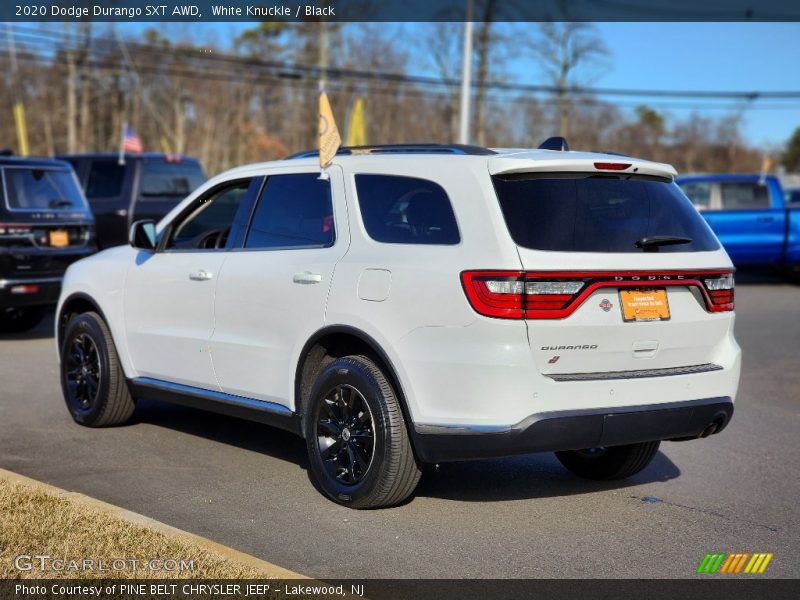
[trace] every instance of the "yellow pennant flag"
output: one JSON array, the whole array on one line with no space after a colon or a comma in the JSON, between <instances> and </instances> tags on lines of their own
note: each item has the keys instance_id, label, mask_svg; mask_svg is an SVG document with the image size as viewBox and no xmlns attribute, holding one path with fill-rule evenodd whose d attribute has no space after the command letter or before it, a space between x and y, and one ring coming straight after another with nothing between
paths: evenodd
<instances>
[{"instance_id":1,"label":"yellow pennant flag","mask_svg":"<svg viewBox=\"0 0 800 600\"><path fill-rule=\"evenodd\" d=\"M331 108L328 98L325 92L321 90L319 100L319 155L320 167L323 169L330 164L341 144L341 139Z\"/></svg>"},{"instance_id":2,"label":"yellow pennant flag","mask_svg":"<svg viewBox=\"0 0 800 600\"><path fill-rule=\"evenodd\" d=\"M347 136L347 145L351 147L358 146L362 146L366 145L366 128L364 110L364 102L361 96L355 102L351 112Z\"/></svg>"}]
</instances>

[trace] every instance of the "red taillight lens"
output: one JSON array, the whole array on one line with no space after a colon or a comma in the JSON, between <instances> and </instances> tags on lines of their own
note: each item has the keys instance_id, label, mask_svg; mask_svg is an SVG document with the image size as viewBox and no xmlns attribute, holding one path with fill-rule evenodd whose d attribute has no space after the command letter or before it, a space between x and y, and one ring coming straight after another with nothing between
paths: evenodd
<instances>
[{"instance_id":1,"label":"red taillight lens","mask_svg":"<svg viewBox=\"0 0 800 600\"><path fill-rule=\"evenodd\" d=\"M514 319L533 318L557 318L564 315L558 313L546 314L550 311L563 311L583 288L585 283L581 280L544 280L533 277L523 272L505 271L475 271L462 273L462 284L472 307L480 314L485 316Z\"/></svg>"},{"instance_id":2,"label":"red taillight lens","mask_svg":"<svg viewBox=\"0 0 800 600\"><path fill-rule=\"evenodd\" d=\"M699 288L704 298L706 309L710 312L732 311L734 307L734 283L733 270L704 270L658 272L630 271L547 272L503 271L466 271L461 274L461 281L469 303L476 312L484 316L511 319L561 319L569 316L596 290L603 288L653 288L681 286Z\"/></svg>"},{"instance_id":3,"label":"red taillight lens","mask_svg":"<svg viewBox=\"0 0 800 600\"><path fill-rule=\"evenodd\" d=\"M703 282L711 301L710 310L717 312L732 311L734 308L734 292L735 282L733 272L704 277Z\"/></svg>"},{"instance_id":4,"label":"red taillight lens","mask_svg":"<svg viewBox=\"0 0 800 600\"><path fill-rule=\"evenodd\" d=\"M502 271L473 271L462 273L461 278L464 289L471 306L481 315L492 317L514 319L524 319L523 301L524 281L522 272Z\"/></svg>"}]
</instances>

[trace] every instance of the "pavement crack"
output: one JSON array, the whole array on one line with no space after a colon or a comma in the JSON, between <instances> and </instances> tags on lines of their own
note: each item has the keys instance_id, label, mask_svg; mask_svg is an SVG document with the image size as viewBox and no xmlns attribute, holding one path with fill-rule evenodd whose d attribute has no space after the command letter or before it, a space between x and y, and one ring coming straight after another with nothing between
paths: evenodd
<instances>
[{"instance_id":1,"label":"pavement crack","mask_svg":"<svg viewBox=\"0 0 800 600\"><path fill-rule=\"evenodd\" d=\"M694 512L705 514L726 520L730 522L744 523L755 527L765 529L771 532L780 532L779 528L745 518L732 516L712 509L704 508L682 504L665 500L651 496L631 496L643 502L650 504L660 503L672 507L685 509Z\"/></svg>"}]
</instances>

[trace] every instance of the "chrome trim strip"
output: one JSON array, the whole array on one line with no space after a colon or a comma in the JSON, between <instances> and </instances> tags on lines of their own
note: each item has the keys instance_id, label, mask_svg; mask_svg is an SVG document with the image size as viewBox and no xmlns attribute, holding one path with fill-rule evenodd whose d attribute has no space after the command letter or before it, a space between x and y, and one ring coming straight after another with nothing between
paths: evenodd
<instances>
[{"instance_id":1,"label":"chrome trim strip","mask_svg":"<svg viewBox=\"0 0 800 600\"><path fill-rule=\"evenodd\" d=\"M455 424L422 424L418 423L413 426L418 434L438 434L457 435L480 434L494 434L507 433L511 431L513 427L512 425L477 425Z\"/></svg>"},{"instance_id":2,"label":"chrome trim strip","mask_svg":"<svg viewBox=\"0 0 800 600\"><path fill-rule=\"evenodd\" d=\"M51 278L25 279L0 279L0 289L3 289L17 285L32 285L55 283L62 283L62 277L49 277Z\"/></svg>"},{"instance_id":3,"label":"chrome trim strip","mask_svg":"<svg viewBox=\"0 0 800 600\"><path fill-rule=\"evenodd\" d=\"M632 379L681 375L703 373L723 370L722 366L711 363L698 365L678 367L637 370L584 373L548 374L546 376L556 381L562 382L575 381L592 381L601 380Z\"/></svg>"},{"instance_id":4,"label":"chrome trim strip","mask_svg":"<svg viewBox=\"0 0 800 600\"><path fill-rule=\"evenodd\" d=\"M199 398L233 406L257 410L287 417L292 416L293 412L288 408L279 404L267 401L263 401L185 385L144 377L132 379L133 384L162 391L194 396Z\"/></svg>"}]
</instances>

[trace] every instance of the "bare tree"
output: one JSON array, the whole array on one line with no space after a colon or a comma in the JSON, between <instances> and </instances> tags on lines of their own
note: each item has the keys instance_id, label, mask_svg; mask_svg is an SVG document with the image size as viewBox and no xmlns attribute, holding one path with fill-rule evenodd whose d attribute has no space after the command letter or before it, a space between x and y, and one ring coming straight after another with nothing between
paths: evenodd
<instances>
[{"instance_id":1,"label":"bare tree","mask_svg":"<svg viewBox=\"0 0 800 600\"><path fill-rule=\"evenodd\" d=\"M608 50L592 24L579 22L546 22L539 25L539 36L532 41L531 47L535 55L539 60L542 69L550 81L557 89L558 123L559 135L566 137L569 132L570 99L568 95L570 88L578 84L581 77L588 77L590 70L603 66Z\"/></svg>"}]
</instances>

